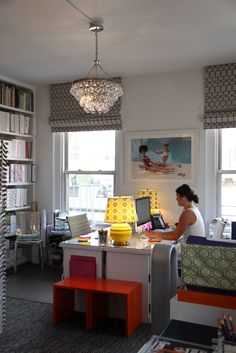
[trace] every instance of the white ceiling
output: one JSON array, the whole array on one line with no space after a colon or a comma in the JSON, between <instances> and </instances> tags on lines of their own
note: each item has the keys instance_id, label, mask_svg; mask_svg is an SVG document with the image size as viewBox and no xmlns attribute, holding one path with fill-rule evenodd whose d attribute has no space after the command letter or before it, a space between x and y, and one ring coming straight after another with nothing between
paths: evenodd
<instances>
[{"instance_id":1,"label":"white ceiling","mask_svg":"<svg viewBox=\"0 0 236 353\"><path fill-rule=\"evenodd\" d=\"M208 65L235 62L236 58L236 0L71 0L76 6L90 18L99 18L103 20L104 30L99 36L99 57L104 68L110 75L126 77L136 75L195 69ZM89 31L89 20L64 0L0 0L0 74L33 84L39 84L64 82L81 78L86 75L92 65L95 49L94 34Z\"/></svg>"}]
</instances>

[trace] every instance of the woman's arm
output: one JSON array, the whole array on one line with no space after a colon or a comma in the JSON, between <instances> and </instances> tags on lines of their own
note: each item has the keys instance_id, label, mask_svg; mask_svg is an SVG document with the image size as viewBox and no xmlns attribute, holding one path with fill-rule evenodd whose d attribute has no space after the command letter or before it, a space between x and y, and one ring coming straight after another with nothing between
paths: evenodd
<instances>
[{"instance_id":1,"label":"woman's arm","mask_svg":"<svg viewBox=\"0 0 236 353\"><path fill-rule=\"evenodd\" d=\"M194 224L196 220L196 217L194 213L190 210L185 210L180 216L178 224L175 230L173 231L163 233L161 232L154 232L146 233L150 240L158 240L162 239L171 240L178 240L184 233L188 226Z\"/></svg>"}]
</instances>

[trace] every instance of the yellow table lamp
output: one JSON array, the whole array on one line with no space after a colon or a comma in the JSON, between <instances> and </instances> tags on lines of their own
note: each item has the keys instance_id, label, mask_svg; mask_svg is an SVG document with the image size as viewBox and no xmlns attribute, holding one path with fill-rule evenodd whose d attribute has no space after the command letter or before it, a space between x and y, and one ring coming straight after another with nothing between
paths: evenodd
<instances>
[{"instance_id":1,"label":"yellow table lamp","mask_svg":"<svg viewBox=\"0 0 236 353\"><path fill-rule=\"evenodd\" d=\"M129 223L138 221L134 200L132 196L117 196L115 197L108 198L104 221L108 223L112 223L110 230L110 236L114 241L114 245L122 246L127 244L132 234L132 229Z\"/></svg>"},{"instance_id":2,"label":"yellow table lamp","mask_svg":"<svg viewBox=\"0 0 236 353\"><path fill-rule=\"evenodd\" d=\"M138 196L139 198L144 197L150 196L150 200L151 206L150 204L151 211L150 209L151 215L155 214L159 214L161 213L160 206L159 198L158 193L156 190L148 189L143 189L138 192Z\"/></svg>"}]
</instances>

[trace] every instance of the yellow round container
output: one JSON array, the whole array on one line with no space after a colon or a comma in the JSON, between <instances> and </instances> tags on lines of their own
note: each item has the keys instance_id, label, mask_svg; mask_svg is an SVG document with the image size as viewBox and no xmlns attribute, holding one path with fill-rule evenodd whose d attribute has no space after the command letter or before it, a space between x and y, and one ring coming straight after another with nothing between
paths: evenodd
<instances>
[{"instance_id":1,"label":"yellow round container","mask_svg":"<svg viewBox=\"0 0 236 353\"><path fill-rule=\"evenodd\" d=\"M132 230L130 225L127 223L118 223L116 224L112 224L111 228L110 229L110 236L114 241L114 245L121 245L119 246L125 245L127 244L132 234Z\"/></svg>"}]
</instances>

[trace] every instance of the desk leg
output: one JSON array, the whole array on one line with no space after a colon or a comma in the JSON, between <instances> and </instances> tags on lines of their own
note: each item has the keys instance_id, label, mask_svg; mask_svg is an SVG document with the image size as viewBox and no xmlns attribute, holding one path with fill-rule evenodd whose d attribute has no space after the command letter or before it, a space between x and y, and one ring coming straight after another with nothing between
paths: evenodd
<instances>
[{"instance_id":1,"label":"desk leg","mask_svg":"<svg viewBox=\"0 0 236 353\"><path fill-rule=\"evenodd\" d=\"M109 304L108 295L104 293L96 293L89 291L87 291L86 296L86 314L87 312L86 320L86 330L91 331L100 325L108 315L109 308Z\"/></svg>"},{"instance_id":2,"label":"desk leg","mask_svg":"<svg viewBox=\"0 0 236 353\"><path fill-rule=\"evenodd\" d=\"M53 287L53 306L52 321L54 324L58 324L65 319L70 316L74 313L74 290L67 289L54 286Z\"/></svg>"},{"instance_id":3,"label":"desk leg","mask_svg":"<svg viewBox=\"0 0 236 353\"><path fill-rule=\"evenodd\" d=\"M126 296L126 336L130 336L141 322L141 313L142 309L141 296L141 285L134 290Z\"/></svg>"}]
</instances>

